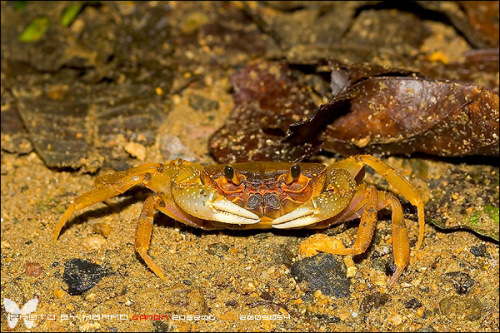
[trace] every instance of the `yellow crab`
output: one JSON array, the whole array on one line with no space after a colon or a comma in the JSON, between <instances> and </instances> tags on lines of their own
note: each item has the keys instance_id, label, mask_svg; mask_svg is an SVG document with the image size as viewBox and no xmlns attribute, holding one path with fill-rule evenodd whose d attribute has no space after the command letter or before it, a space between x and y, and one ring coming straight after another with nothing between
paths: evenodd
<instances>
[{"instance_id":1,"label":"yellow crab","mask_svg":"<svg viewBox=\"0 0 500 333\"><path fill-rule=\"evenodd\" d=\"M357 155L328 166L316 163L259 162L206 166L179 159L166 164L152 163L97 178L93 189L77 197L63 215L54 230L53 236L56 241L62 229L75 210L81 209L123 193L132 187L141 184L155 192L145 200L139 219L135 239L135 248L151 270L161 278L166 279L162 271L147 254L151 236L155 209L190 226L210 230L215 229L324 228L357 218L361 220L354 245L350 248L333 248L327 252L342 255L353 255L365 252L371 241L376 225L377 211L389 206L392 211L392 241L396 270L389 283L389 289L399 277L409 262L410 251L401 203L392 193L377 190L374 186L361 182L364 175L364 166L369 166L381 175L402 195L417 207L419 226L417 249L422 245L424 230L424 218L423 201L418 191L396 170L373 156Z\"/></svg>"}]
</instances>

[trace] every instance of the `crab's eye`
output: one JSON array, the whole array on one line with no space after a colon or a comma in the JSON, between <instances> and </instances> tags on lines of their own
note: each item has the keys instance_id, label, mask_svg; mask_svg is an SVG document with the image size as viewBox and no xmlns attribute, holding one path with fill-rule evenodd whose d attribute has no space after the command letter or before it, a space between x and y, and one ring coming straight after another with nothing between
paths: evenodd
<instances>
[{"instance_id":1,"label":"crab's eye","mask_svg":"<svg viewBox=\"0 0 500 333\"><path fill-rule=\"evenodd\" d=\"M299 177L301 172L300 165L296 164L295 164L291 167L290 171L292 178L296 179L297 178Z\"/></svg>"},{"instance_id":2,"label":"crab's eye","mask_svg":"<svg viewBox=\"0 0 500 333\"><path fill-rule=\"evenodd\" d=\"M295 164L291 166L289 172L285 174L284 182L289 185L293 183L295 181L297 181L301 174L301 169L299 164Z\"/></svg>"},{"instance_id":3,"label":"crab's eye","mask_svg":"<svg viewBox=\"0 0 500 333\"><path fill-rule=\"evenodd\" d=\"M227 179L232 179L234 175L234 171L233 167L232 167L228 165L224 168L224 174Z\"/></svg>"},{"instance_id":4,"label":"crab's eye","mask_svg":"<svg viewBox=\"0 0 500 333\"><path fill-rule=\"evenodd\" d=\"M234 168L228 165L224 168L224 174L226 178L226 179L230 180L233 184L238 185L241 183L240 178L237 173L234 172Z\"/></svg>"}]
</instances>

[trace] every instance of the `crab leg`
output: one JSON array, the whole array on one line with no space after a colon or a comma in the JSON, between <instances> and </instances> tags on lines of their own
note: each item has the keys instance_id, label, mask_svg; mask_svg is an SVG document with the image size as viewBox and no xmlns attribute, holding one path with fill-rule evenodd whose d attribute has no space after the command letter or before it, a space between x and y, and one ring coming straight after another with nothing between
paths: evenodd
<instances>
[{"instance_id":1,"label":"crab leg","mask_svg":"<svg viewBox=\"0 0 500 333\"><path fill-rule=\"evenodd\" d=\"M390 205L392 212L392 238L394 261L396 266L396 270L390 280L388 287L390 289L400 276L410 261L410 251L406 225L405 227L403 210L398 199L388 192L378 192L385 196L385 205Z\"/></svg>"},{"instance_id":2,"label":"crab leg","mask_svg":"<svg viewBox=\"0 0 500 333\"><path fill-rule=\"evenodd\" d=\"M160 268L154 263L147 253L149 248L153 225L154 208L159 205L162 200L156 195L152 195L147 198L145 202L138 221L135 238L135 248L141 257L152 271L163 280L167 280L166 279Z\"/></svg>"},{"instance_id":3,"label":"crab leg","mask_svg":"<svg viewBox=\"0 0 500 333\"><path fill-rule=\"evenodd\" d=\"M340 248L334 249L329 253L343 255L354 255L364 253L370 245L376 226L377 221L376 217L377 213L377 205L378 201L376 188L370 186L366 191L365 205L358 230L353 248Z\"/></svg>"},{"instance_id":4,"label":"crab leg","mask_svg":"<svg viewBox=\"0 0 500 333\"><path fill-rule=\"evenodd\" d=\"M390 205L392 212L392 225L393 253L396 266L396 270L391 279L388 285L389 290L393 286L409 263L409 256L410 252L408 238L403 216L403 211L400 203L392 194L385 192L377 191L375 187L371 186L365 190L362 188L357 191L359 194L361 190L365 192L365 197L357 207L364 206L359 227L354 244L351 248L325 248L324 244L324 240L319 240L317 243L313 242L308 243L308 251L317 250L338 255L355 255L363 253L367 250L373 237L377 222L376 216L378 211ZM358 208L341 213L345 216L340 220L348 220L350 215L357 212Z\"/></svg>"},{"instance_id":5,"label":"crab leg","mask_svg":"<svg viewBox=\"0 0 500 333\"><path fill-rule=\"evenodd\" d=\"M114 183L110 183L105 186L104 184L108 182L108 178L103 181L99 181L100 177L96 182L96 188L85 193L76 198L63 215L53 231L53 240L56 241L62 229L75 210L79 210L93 205L122 193L134 186L142 183L146 177L146 174L138 172L131 172L133 173L128 174L120 179L113 179ZM152 165L146 165L136 168L136 169L141 170L146 167L149 168L155 167ZM133 168L131 171L136 171Z\"/></svg>"},{"instance_id":6,"label":"crab leg","mask_svg":"<svg viewBox=\"0 0 500 333\"><path fill-rule=\"evenodd\" d=\"M368 155L357 155L345 160L333 164L333 166L348 170L354 178L362 171L365 165L368 165L378 173L402 195L412 204L417 207L417 211L419 223L419 234L416 249L417 251L421 246L423 241L425 224L424 209L424 202L419 193L410 182L403 177L398 171L375 157Z\"/></svg>"},{"instance_id":7,"label":"crab leg","mask_svg":"<svg viewBox=\"0 0 500 333\"><path fill-rule=\"evenodd\" d=\"M355 242L352 248L335 248L328 252L333 254L344 255L354 255L364 253L368 248L372 240L376 225L376 212L390 205L392 213L392 236L393 252L396 269L388 285L389 290L393 286L409 263L410 254L409 243L407 233L407 229L404 222L404 214L399 200L389 193L377 191L374 187L368 187L367 202L363 212L359 228L357 233Z\"/></svg>"}]
</instances>

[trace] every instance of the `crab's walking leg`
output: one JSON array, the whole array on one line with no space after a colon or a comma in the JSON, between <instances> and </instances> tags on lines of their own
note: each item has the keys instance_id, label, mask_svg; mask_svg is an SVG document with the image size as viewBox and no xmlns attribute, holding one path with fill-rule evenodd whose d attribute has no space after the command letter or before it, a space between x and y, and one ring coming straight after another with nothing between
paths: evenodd
<instances>
[{"instance_id":1,"label":"crab's walking leg","mask_svg":"<svg viewBox=\"0 0 500 333\"><path fill-rule=\"evenodd\" d=\"M377 211L390 206L392 213L392 224L393 252L396 269L388 285L389 290L393 286L409 263L409 257L410 253L406 227L405 227L403 211L400 203L393 195L387 192L377 191L376 187L370 186L367 188L360 186L355 196L361 195L361 191L365 192L363 200L357 205L353 209L349 209L340 220L346 220L350 219L350 213L356 213L359 207L364 206L359 227L354 244L351 248L342 248L336 247L326 248L324 240L319 240L317 244L313 242L308 243L308 247L313 247L312 251L317 250L333 254L342 255L355 255L363 253L367 250L373 237L377 222Z\"/></svg>"},{"instance_id":2,"label":"crab's walking leg","mask_svg":"<svg viewBox=\"0 0 500 333\"><path fill-rule=\"evenodd\" d=\"M138 221L135 238L135 248L141 257L152 271L163 280L167 280L166 279L160 268L154 263L147 253L149 248L153 225L154 211L155 207L163 200L156 195L152 195L147 198L145 202Z\"/></svg>"},{"instance_id":3,"label":"crab's walking leg","mask_svg":"<svg viewBox=\"0 0 500 333\"><path fill-rule=\"evenodd\" d=\"M403 177L398 171L375 157L368 155L358 155L336 163L335 166L348 170L354 178L360 172L362 171L364 166L368 165L383 177L402 195L411 203L417 207L417 211L419 223L419 234L416 249L417 251L421 246L423 241L425 225L424 208L424 202L419 193L410 182Z\"/></svg>"},{"instance_id":4,"label":"crab's walking leg","mask_svg":"<svg viewBox=\"0 0 500 333\"><path fill-rule=\"evenodd\" d=\"M367 202L361 220L355 242L352 248L336 248L329 252L334 254L347 255L352 255L364 253L368 247L372 239L377 222L376 217L376 212L381 209L390 206L392 213L392 238L394 261L396 266L396 270L393 275L388 285L388 290L393 286L409 263L410 254L409 243L407 233L407 229L404 222L404 216L402 207L398 199L388 192L377 191L374 187L368 187Z\"/></svg>"},{"instance_id":5,"label":"crab's walking leg","mask_svg":"<svg viewBox=\"0 0 500 333\"><path fill-rule=\"evenodd\" d=\"M96 188L85 193L76 198L63 215L53 231L53 240L56 241L63 227L70 218L75 210L79 210L93 205L122 193L134 186L142 183L149 173L144 173L145 170L158 168L161 164L149 164L136 168L135 168L121 174L121 178L111 177L107 175L101 177L96 180Z\"/></svg>"},{"instance_id":6,"label":"crab's walking leg","mask_svg":"<svg viewBox=\"0 0 500 333\"><path fill-rule=\"evenodd\" d=\"M369 186L366 191L366 199L365 197L366 204L364 208L354 245L350 248L340 248L332 249L329 253L341 255L354 255L364 253L370 245L377 223L377 208L378 200L376 188Z\"/></svg>"},{"instance_id":7,"label":"crab's walking leg","mask_svg":"<svg viewBox=\"0 0 500 333\"><path fill-rule=\"evenodd\" d=\"M376 226L377 221L376 219L378 200L378 191L372 186L366 188L362 185L355 195L362 195L364 196L360 203L358 204L356 209L346 212L346 215L350 215L350 213L355 213L359 207L363 209L359 228L358 229L353 247L349 248L341 248L337 247L333 248L326 248L323 242L316 244L313 241L309 246L316 250L333 254L342 255L354 255L364 253L368 247L372 239Z\"/></svg>"},{"instance_id":8,"label":"crab's walking leg","mask_svg":"<svg viewBox=\"0 0 500 333\"><path fill-rule=\"evenodd\" d=\"M390 280L388 287L390 289L400 276L410 261L410 251L406 225L405 227L403 210L398 199L388 192L379 192L380 197L378 198L383 200L383 206L391 205L392 215L392 240L394 260L396 266L396 270Z\"/></svg>"}]
</instances>

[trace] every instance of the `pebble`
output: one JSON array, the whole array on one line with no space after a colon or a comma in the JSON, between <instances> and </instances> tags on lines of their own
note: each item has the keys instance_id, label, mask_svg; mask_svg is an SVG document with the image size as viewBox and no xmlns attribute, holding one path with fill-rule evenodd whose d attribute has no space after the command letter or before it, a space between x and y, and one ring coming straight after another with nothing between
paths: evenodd
<instances>
[{"instance_id":1,"label":"pebble","mask_svg":"<svg viewBox=\"0 0 500 333\"><path fill-rule=\"evenodd\" d=\"M376 293L369 295L365 296L362 301L360 307L360 311L364 313L369 313L372 309L376 308L375 309L380 307L387 303L390 299L389 295L385 293L376 292Z\"/></svg>"},{"instance_id":2,"label":"pebble","mask_svg":"<svg viewBox=\"0 0 500 333\"><path fill-rule=\"evenodd\" d=\"M29 276L37 277L41 275L43 269L41 265L39 263L35 262L27 262L25 265L25 274Z\"/></svg>"},{"instance_id":3,"label":"pebble","mask_svg":"<svg viewBox=\"0 0 500 333\"><path fill-rule=\"evenodd\" d=\"M101 328L101 324L98 322L89 322L91 323L86 323L80 326L79 325L79 330L82 331L96 331L100 329Z\"/></svg>"},{"instance_id":4,"label":"pebble","mask_svg":"<svg viewBox=\"0 0 500 333\"><path fill-rule=\"evenodd\" d=\"M479 245L471 246L470 251L474 256L479 257L485 257L486 255L486 247L487 246L484 244Z\"/></svg>"},{"instance_id":5,"label":"pebble","mask_svg":"<svg viewBox=\"0 0 500 333\"><path fill-rule=\"evenodd\" d=\"M422 303L417 299L416 298L412 298L407 301L404 302L404 304L405 308L410 309L418 309L422 307Z\"/></svg>"},{"instance_id":6,"label":"pebble","mask_svg":"<svg viewBox=\"0 0 500 333\"><path fill-rule=\"evenodd\" d=\"M93 225L93 232L97 234L99 234L106 238L111 234L111 230L112 230L110 223L100 222Z\"/></svg>"},{"instance_id":7,"label":"pebble","mask_svg":"<svg viewBox=\"0 0 500 333\"><path fill-rule=\"evenodd\" d=\"M99 265L80 259L72 259L65 262L65 270L63 276L63 280L68 286L68 293L72 295L79 295L95 286L104 276L109 275L106 269Z\"/></svg>"},{"instance_id":8,"label":"pebble","mask_svg":"<svg viewBox=\"0 0 500 333\"><path fill-rule=\"evenodd\" d=\"M458 322L463 321L475 321L480 319L482 315L483 307L479 299L475 296L469 297L455 296L451 296L442 299L439 303L439 306L441 313L450 319Z\"/></svg>"},{"instance_id":9,"label":"pebble","mask_svg":"<svg viewBox=\"0 0 500 333\"><path fill-rule=\"evenodd\" d=\"M53 293L56 298L61 299L64 295L64 291L61 289L55 289Z\"/></svg>"},{"instance_id":10,"label":"pebble","mask_svg":"<svg viewBox=\"0 0 500 333\"><path fill-rule=\"evenodd\" d=\"M190 150L177 136L167 133L159 138L160 146L160 152L162 156L165 160L173 160L179 158L186 159L184 160L192 161L196 160L196 156L193 151Z\"/></svg>"},{"instance_id":11,"label":"pebble","mask_svg":"<svg viewBox=\"0 0 500 333\"><path fill-rule=\"evenodd\" d=\"M346 269L344 263L338 260L331 254L322 253L311 257L308 257L294 263L291 268L291 272L293 276L298 282L307 281L310 289L313 293L317 290L321 290L321 294L332 297L348 297L350 294L350 280L346 274Z\"/></svg>"},{"instance_id":12,"label":"pebble","mask_svg":"<svg viewBox=\"0 0 500 333\"><path fill-rule=\"evenodd\" d=\"M206 252L210 254L210 255L214 255L220 258L221 259L223 259L225 253L227 253L229 249L229 246L219 243L212 243L214 244L210 244L206 250Z\"/></svg>"},{"instance_id":13,"label":"pebble","mask_svg":"<svg viewBox=\"0 0 500 333\"><path fill-rule=\"evenodd\" d=\"M401 316L397 314L393 314L387 318L387 321L391 323L393 326L397 326L401 324L403 320Z\"/></svg>"},{"instance_id":14,"label":"pebble","mask_svg":"<svg viewBox=\"0 0 500 333\"><path fill-rule=\"evenodd\" d=\"M235 300L230 300L226 302L225 305L227 306L236 307L238 306L238 302Z\"/></svg>"},{"instance_id":15,"label":"pebble","mask_svg":"<svg viewBox=\"0 0 500 333\"><path fill-rule=\"evenodd\" d=\"M319 314L306 311L305 316L307 319L314 320L318 320L325 323L339 323L341 320L341 318L337 316L335 316L324 314Z\"/></svg>"},{"instance_id":16,"label":"pebble","mask_svg":"<svg viewBox=\"0 0 500 333\"><path fill-rule=\"evenodd\" d=\"M83 246L89 251L97 251L104 245L106 241L105 240L102 236L98 235L93 235L86 237L83 241Z\"/></svg>"},{"instance_id":17,"label":"pebble","mask_svg":"<svg viewBox=\"0 0 500 333\"><path fill-rule=\"evenodd\" d=\"M129 142L124 145L124 149L127 153L133 157L137 158L140 161L144 161L146 158L146 148L144 145L134 142Z\"/></svg>"},{"instance_id":18,"label":"pebble","mask_svg":"<svg viewBox=\"0 0 500 333\"><path fill-rule=\"evenodd\" d=\"M470 288L473 286L475 281L466 273L458 271L454 272L451 272L444 274L444 278L452 283L456 291L459 295L464 295L468 293Z\"/></svg>"}]
</instances>

